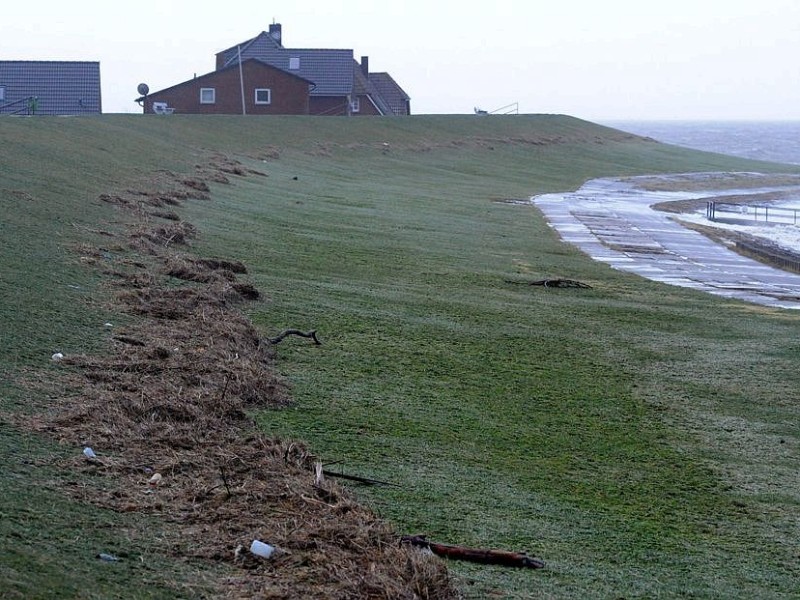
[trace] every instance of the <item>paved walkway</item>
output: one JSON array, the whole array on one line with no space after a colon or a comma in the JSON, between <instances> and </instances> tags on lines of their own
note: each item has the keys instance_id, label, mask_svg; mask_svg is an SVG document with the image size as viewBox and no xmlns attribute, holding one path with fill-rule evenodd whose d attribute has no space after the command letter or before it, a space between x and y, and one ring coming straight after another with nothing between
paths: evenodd
<instances>
[{"instance_id":1,"label":"paved walkway","mask_svg":"<svg viewBox=\"0 0 800 600\"><path fill-rule=\"evenodd\" d=\"M669 213L654 210L649 207L660 201L687 199L738 193L742 191L692 193L678 192L647 192L633 188L632 180L602 179L589 181L577 192L537 196L531 199L542 211L552 227L558 231L564 241L574 244L593 258L621 270L632 272L652 280L773 307L800 309L800 276L773 268L738 254L673 220Z\"/></svg>"}]
</instances>

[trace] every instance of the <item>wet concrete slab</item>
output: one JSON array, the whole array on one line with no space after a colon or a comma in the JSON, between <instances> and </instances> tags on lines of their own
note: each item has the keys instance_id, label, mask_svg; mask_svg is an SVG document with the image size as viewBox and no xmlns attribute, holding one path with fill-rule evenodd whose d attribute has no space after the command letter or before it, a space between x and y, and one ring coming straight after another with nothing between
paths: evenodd
<instances>
[{"instance_id":1,"label":"wet concrete slab","mask_svg":"<svg viewBox=\"0 0 800 600\"><path fill-rule=\"evenodd\" d=\"M665 201L694 199L760 191L751 189L698 192L650 192L636 187L637 178L615 179L610 178L589 181L577 192L540 195L531 199L565 242L573 244L590 256L615 268L671 285L695 289L719 296L770 306L791 309L800 309L800 276L774 268L739 254L695 231L688 229L675 219L675 215L652 209L652 205Z\"/></svg>"}]
</instances>

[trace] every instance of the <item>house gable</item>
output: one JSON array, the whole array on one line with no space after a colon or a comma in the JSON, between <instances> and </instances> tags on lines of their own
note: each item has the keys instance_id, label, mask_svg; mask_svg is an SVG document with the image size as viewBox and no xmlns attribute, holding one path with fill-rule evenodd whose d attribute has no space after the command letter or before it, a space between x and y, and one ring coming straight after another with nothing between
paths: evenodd
<instances>
[{"instance_id":1,"label":"house gable","mask_svg":"<svg viewBox=\"0 0 800 600\"><path fill-rule=\"evenodd\" d=\"M0 86L3 90L3 98L0 102L0 114L9 114L19 112L22 107L27 112L28 98L35 98L35 114L52 115L68 115L99 114L101 111L100 62L82 61L0 61Z\"/></svg>"},{"instance_id":2,"label":"house gable","mask_svg":"<svg viewBox=\"0 0 800 600\"><path fill-rule=\"evenodd\" d=\"M137 100L144 103L145 113L155 113L154 105L160 105L168 112L183 114L242 114L242 81L244 85L244 106L246 114L309 114L309 89L313 82L255 59L249 59L242 62L241 79L238 63L150 94Z\"/></svg>"}]
</instances>

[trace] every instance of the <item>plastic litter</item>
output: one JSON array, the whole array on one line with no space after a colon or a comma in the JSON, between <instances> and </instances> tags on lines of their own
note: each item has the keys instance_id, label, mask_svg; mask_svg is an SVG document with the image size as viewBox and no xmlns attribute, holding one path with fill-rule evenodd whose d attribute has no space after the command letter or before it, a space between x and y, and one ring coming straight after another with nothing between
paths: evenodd
<instances>
[{"instance_id":1,"label":"plastic litter","mask_svg":"<svg viewBox=\"0 0 800 600\"><path fill-rule=\"evenodd\" d=\"M55 352L51 357L52 361L56 362L60 361L64 358L64 354L60 352Z\"/></svg>"},{"instance_id":2,"label":"plastic litter","mask_svg":"<svg viewBox=\"0 0 800 600\"><path fill-rule=\"evenodd\" d=\"M160 483L162 479L162 475L161 474L156 472L149 478L148 483L152 486L156 486Z\"/></svg>"},{"instance_id":3,"label":"plastic litter","mask_svg":"<svg viewBox=\"0 0 800 600\"><path fill-rule=\"evenodd\" d=\"M116 562L120 560L119 558L113 555L105 553L100 553L95 557L103 561L108 562Z\"/></svg>"},{"instance_id":4,"label":"plastic litter","mask_svg":"<svg viewBox=\"0 0 800 600\"><path fill-rule=\"evenodd\" d=\"M83 454L85 455L87 459L93 460L97 458L96 454L95 453L91 447L85 447L83 450Z\"/></svg>"},{"instance_id":5,"label":"plastic litter","mask_svg":"<svg viewBox=\"0 0 800 600\"><path fill-rule=\"evenodd\" d=\"M105 324L104 322L104 327L107 328L113 328L113 324L110 322L106 322Z\"/></svg>"},{"instance_id":6,"label":"plastic litter","mask_svg":"<svg viewBox=\"0 0 800 600\"><path fill-rule=\"evenodd\" d=\"M273 555L275 551L275 547L265 543L258 540L254 540L251 545L250 550L251 553L264 558L269 558Z\"/></svg>"}]
</instances>

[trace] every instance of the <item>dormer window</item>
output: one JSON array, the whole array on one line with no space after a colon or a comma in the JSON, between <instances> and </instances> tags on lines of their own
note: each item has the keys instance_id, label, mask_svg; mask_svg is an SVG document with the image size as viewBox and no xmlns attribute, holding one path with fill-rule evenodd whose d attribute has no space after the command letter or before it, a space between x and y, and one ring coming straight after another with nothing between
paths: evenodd
<instances>
[{"instance_id":1,"label":"dormer window","mask_svg":"<svg viewBox=\"0 0 800 600\"><path fill-rule=\"evenodd\" d=\"M0 85L0 102L5 101L6 91L6 87L2 85Z\"/></svg>"},{"instance_id":2,"label":"dormer window","mask_svg":"<svg viewBox=\"0 0 800 600\"><path fill-rule=\"evenodd\" d=\"M299 70L300 68L300 58L298 57L290 57L289 60L289 69L292 70Z\"/></svg>"}]
</instances>

